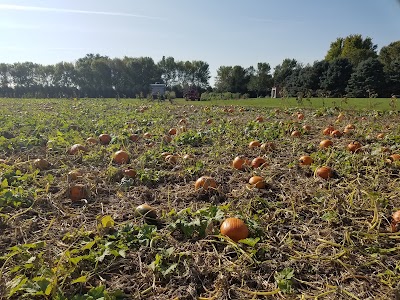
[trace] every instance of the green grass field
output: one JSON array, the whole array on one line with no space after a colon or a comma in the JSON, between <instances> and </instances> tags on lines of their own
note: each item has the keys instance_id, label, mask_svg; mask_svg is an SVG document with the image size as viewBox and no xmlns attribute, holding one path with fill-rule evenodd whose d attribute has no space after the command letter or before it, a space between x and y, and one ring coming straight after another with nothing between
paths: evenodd
<instances>
[{"instance_id":1,"label":"green grass field","mask_svg":"<svg viewBox=\"0 0 400 300\"><path fill-rule=\"evenodd\" d=\"M391 99L387 98L376 98L372 99L366 98L348 98L347 103L341 98L312 98L309 100L303 99L302 103L300 103L294 98L285 99L279 98L249 98L251 99L229 100L216 99L209 101L185 101L185 99L176 99L175 102L181 104L206 105L216 105L220 106L227 105L249 106L258 107L270 107L283 108L296 107L309 108L338 107L344 110L391 110Z\"/></svg>"}]
</instances>

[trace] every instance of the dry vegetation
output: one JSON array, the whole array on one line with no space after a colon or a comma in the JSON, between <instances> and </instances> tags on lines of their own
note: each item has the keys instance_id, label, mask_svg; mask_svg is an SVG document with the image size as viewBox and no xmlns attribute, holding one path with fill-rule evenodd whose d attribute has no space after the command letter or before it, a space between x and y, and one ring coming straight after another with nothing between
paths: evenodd
<instances>
[{"instance_id":1,"label":"dry vegetation","mask_svg":"<svg viewBox=\"0 0 400 300\"><path fill-rule=\"evenodd\" d=\"M57 299L213 299L259 299L268 296L272 299L393 299L398 295L400 234L391 230L391 214L399 208L399 165L388 156L399 152L400 127L397 112L341 112L331 109L274 109L180 105L92 100L70 101L48 100L0 100L0 175L0 294L2 298ZM245 221L250 231L250 237L237 243L220 234L219 226L226 217L238 217ZM232 167L232 161L239 154L251 160L259 156L267 162L260 168L245 166L242 171ZM356 127L340 137L323 136L322 131L330 124L342 132L349 122ZM151 205L157 214L157 220L145 218L135 212L135 207L145 203ZM195 181L202 176L211 176L216 182L216 188L195 190ZM103 133L111 134L112 140L108 145L85 143L88 137L97 137ZM122 149L129 153L129 162L119 165L113 159L113 153ZM334 171L332 177L326 180L317 176L315 170L321 166L330 166ZM266 187L259 189L247 183L254 174L265 179ZM276 149L247 146L253 140L274 142ZM72 202L70 188L80 184L83 199ZM349 152L346 145L355 140L362 144L361 151ZM298 158L307 154L314 160L311 165L300 166ZM85 148L75 154L67 154L73 144L82 144ZM319 149L320 142L329 137L334 145L326 149ZM135 169L134 178L123 174L124 169ZM34 161L39 157L50 163L46 167ZM168 139L170 128L177 128L177 133ZM166 160L163 152L175 155ZM300 110L304 117L300 120L296 112ZM312 128L306 132L302 125L308 125ZM80 170L76 177L68 172ZM296 129L301 136L291 136ZM138 141L129 139L135 133Z\"/></svg>"}]
</instances>

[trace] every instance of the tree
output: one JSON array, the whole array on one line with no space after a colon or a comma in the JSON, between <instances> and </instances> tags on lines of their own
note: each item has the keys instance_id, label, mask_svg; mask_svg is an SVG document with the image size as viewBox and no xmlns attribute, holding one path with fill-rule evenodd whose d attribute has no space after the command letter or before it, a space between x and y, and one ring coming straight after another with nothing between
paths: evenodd
<instances>
[{"instance_id":1,"label":"tree","mask_svg":"<svg viewBox=\"0 0 400 300\"><path fill-rule=\"evenodd\" d=\"M380 95L385 81L385 75L383 69L383 64L376 58L369 58L359 64L352 74L349 80L346 90L349 96L354 97L369 97L374 94Z\"/></svg>"},{"instance_id":2,"label":"tree","mask_svg":"<svg viewBox=\"0 0 400 300\"><path fill-rule=\"evenodd\" d=\"M354 35L350 35L345 38L337 38L337 40L331 43L330 48L325 56L325 60L330 61L339 58L346 58L350 61L353 66L357 66L361 62L369 58L376 58L377 56L376 49L377 51L377 45L373 44L372 39L368 37L364 39L359 33Z\"/></svg>"},{"instance_id":3,"label":"tree","mask_svg":"<svg viewBox=\"0 0 400 300\"><path fill-rule=\"evenodd\" d=\"M157 65L161 72L161 76L162 80L166 85L167 87L172 88L172 86L176 85L177 83L177 65L173 57L167 57L167 59L164 55L161 60L162 61L159 61Z\"/></svg>"},{"instance_id":4,"label":"tree","mask_svg":"<svg viewBox=\"0 0 400 300\"><path fill-rule=\"evenodd\" d=\"M267 95L271 89L272 85L272 75L270 74L271 68L269 64L267 63L258 63L257 66L257 70L253 71L249 67L250 80L249 78L248 90L251 91L255 92L258 98L260 94Z\"/></svg>"},{"instance_id":5,"label":"tree","mask_svg":"<svg viewBox=\"0 0 400 300\"><path fill-rule=\"evenodd\" d=\"M232 77L232 71L233 67L231 66L220 66L217 71L217 74L215 82L215 89L219 92L224 92L229 91L231 90L233 78Z\"/></svg>"},{"instance_id":6,"label":"tree","mask_svg":"<svg viewBox=\"0 0 400 300\"><path fill-rule=\"evenodd\" d=\"M381 48L379 55L379 59L383 65L387 83L386 87L383 92L384 92L385 96L389 96L393 94L397 95L400 94L400 40L395 42L391 43L387 46Z\"/></svg>"},{"instance_id":7,"label":"tree","mask_svg":"<svg viewBox=\"0 0 400 300\"><path fill-rule=\"evenodd\" d=\"M274 79L274 85L282 88L283 87L287 84L287 80L294 70L296 68L301 67L301 65L294 59L289 59L287 58L283 60L282 64L276 66L274 70L273 81Z\"/></svg>"},{"instance_id":8,"label":"tree","mask_svg":"<svg viewBox=\"0 0 400 300\"><path fill-rule=\"evenodd\" d=\"M299 76L301 83L302 88L305 95L310 94L316 94L317 90L321 89L321 80L328 69L330 63L325 60L321 60L323 61L318 61L314 62L312 66L308 65L301 69Z\"/></svg>"},{"instance_id":9,"label":"tree","mask_svg":"<svg viewBox=\"0 0 400 300\"><path fill-rule=\"evenodd\" d=\"M343 96L349 80L352 73L352 65L348 59L344 58L338 58L329 62L329 65L326 72L323 75L321 82L321 88L326 92L330 93L331 96L335 97L339 97Z\"/></svg>"}]
</instances>

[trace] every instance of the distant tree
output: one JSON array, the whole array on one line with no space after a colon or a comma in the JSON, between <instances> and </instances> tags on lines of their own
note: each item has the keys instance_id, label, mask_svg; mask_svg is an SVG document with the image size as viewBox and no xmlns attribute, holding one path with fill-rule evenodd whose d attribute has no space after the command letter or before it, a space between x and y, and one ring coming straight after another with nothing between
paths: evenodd
<instances>
[{"instance_id":1,"label":"distant tree","mask_svg":"<svg viewBox=\"0 0 400 300\"><path fill-rule=\"evenodd\" d=\"M323 60L321 61L317 61L312 64L314 65L307 65L301 69L298 75L299 77L299 84L301 87L300 91L305 95L316 95L316 91L321 89L321 80L326 72L329 66L329 62Z\"/></svg>"},{"instance_id":2,"label":"distant tree","mask_svg":"<svg viewBox=\"0 0 400 300\"><path fill-rule=\"evenodd\" d=\"M270 92L272 85L272 75L270 74L271 70L270 64L266 63L258 63L257 66L257 70L251 69L249 67L248 72L250 77L248 85L248 90L256 93L256 95L258 98L260 94L265 95L266 95Z\"/></svg>"},{"instance_id":3,"label":"distant tree","mask_svg":"<svg viewBox=\"0 0 400 300\"><path fill-rule=\"evenodd\" d=\"M298 68L302 66L294 59L289 59L287 58L283 60L283 62L275 67L273 77L274 85L279 87L283 87L287 84L287 80L294 70L296 68Z\"/></svg>"},{"instance_id":4,"label":"distant tree","mask_svg":"<svg viewBox=\"0 0 400 300\"><path fill-rule=\"evenodd\" d=\"M215 88L217 92L223 92L230 91L232 86L232 80L233 82L232 73L233 67L231 66L220 66L217 71L217 75L215 81Z\"/></svg>"},{"instance_id":5,"label":"distant tree","mask_svg":"<svg viewBox=\"0 0 400 300\"><path fill-rule=\"evenodd\" d=\"M357 66L361 62L369 58L377 58L377 45L373 44L372 39L368 37L364 39L359 33L354 35L350 35L344 38L337 38L337 40L331 43L330 48L325 56L325 60L330 61L339 58L347 58L351 62L353 66Z\"/></svg>"},{"instance_id":6,"label":"distant tree","mask_svg":"<svg viewBox=\"0 0 400 300\"><path fill-rule=\"evenodd\" d=\"M352 65L348 59L344 58L338 58L329 62L329 65L326 71L323 75L321 82L321 87L325 92L329 92L330 95L334 97L340 97L345 95L345 90L347 86L349 80L352 73Z\"/></svg>"},{"instance_id":7,"label":"distant tree","mask_svg":"<svg viewBox=\"0 0 400 300\"><path fill-rule=\"evenodd\" d=\"M382 63L384 67L384 71L386 76L386 81L387 83L384 89L385 96L393 94L398 95L400 94L400 40L395 42L391 43L387 46L382 47L379 54L379 59Z\"/></svg>"},{"instance_id":8,"label":"distant tree","mask_svg":"<svg viewBox=\"0 0 400 300\"><path fill-rule=\"evenodd\" d=\"M383 64L376 58L369 58L358 65L350 77L346 91L350 97L369 97L373 94L381 95L383 86L385 81L385 75L383 69Z\"/></svg>"},{"instance_id":9,"label":"distant tree","mask_svg":"<svg viewBox=\"0 0 400 300\"><path fill-rule=\"evenodd\" d=\"M167 57L167 59L164 55L161 60L157 64L161 72L161 76L162 80L166 85L166 86L170 88L175 85L177 84L177 77L178 73L177 69L177 65L173 57Z\"/></svg>"},{"instance_id":10,"label":"distant tree","mask_svg":"<svg viewBox=\"0 0 400 300\"><path fill-rule=\"evenodd\" d=\"M384 65L384 69L386 72L391 70L393 69L393 65L392 63L400 60L400 41L395 41L397 42L393 42L386 46L382 47L379 53L379 58L383 65Z\"/></svg>"}]
</instances>

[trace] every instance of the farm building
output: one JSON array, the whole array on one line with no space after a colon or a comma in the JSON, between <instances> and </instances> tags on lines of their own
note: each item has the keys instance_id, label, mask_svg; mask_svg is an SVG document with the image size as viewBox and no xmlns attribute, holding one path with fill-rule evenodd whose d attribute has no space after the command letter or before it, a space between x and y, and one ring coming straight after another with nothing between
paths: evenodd
<instances>
[{"instance_id":1,"label":"farm building","mask_svg":"<svg viewBox=\"0 0 400 300\"><path fill-rule=\"evenodd\" d=\"M156 83L154 84L150 84L150 91L153 98L154 99L158 98L159 97L164 98L166 89L166 85L162 83Z\"/></svg>"}]
</instances>

